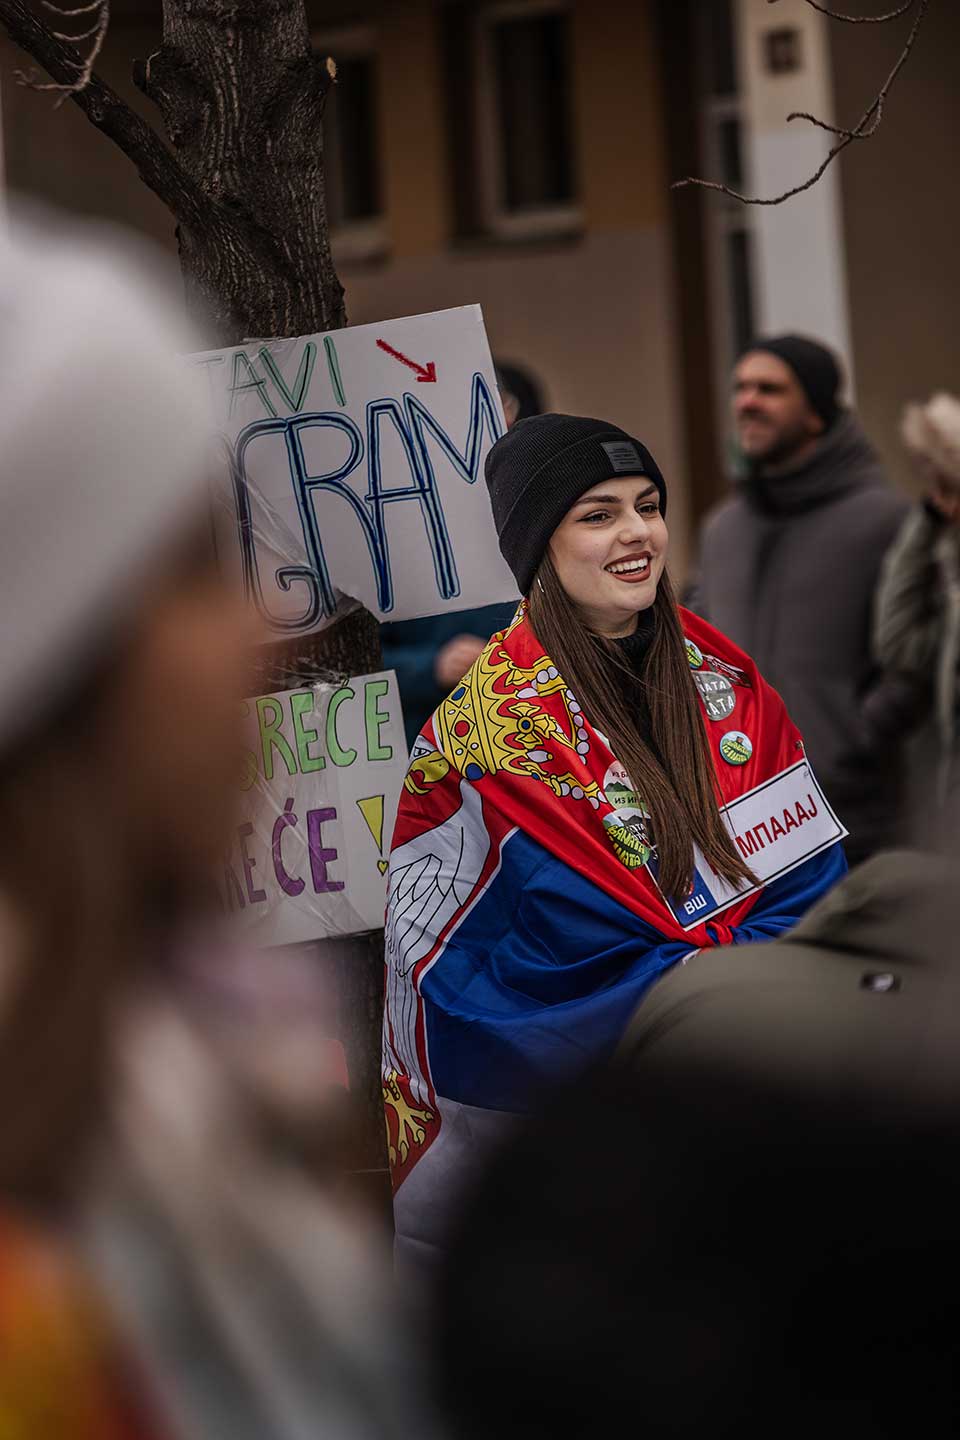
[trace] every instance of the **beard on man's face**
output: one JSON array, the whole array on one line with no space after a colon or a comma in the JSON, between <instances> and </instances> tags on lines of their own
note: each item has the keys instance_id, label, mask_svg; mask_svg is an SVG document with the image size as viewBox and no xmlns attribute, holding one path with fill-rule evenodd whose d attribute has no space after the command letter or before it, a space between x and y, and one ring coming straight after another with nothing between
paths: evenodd
<instances>
[{"instance_id":1,"label":"beard on man's face","mask_svg":"<svg viewBox=\"0 0 960 1440\"><path fill-rule=\"evenodd\" d=\"M738 436L743 455L752 465L777 465L787 461L813 437L800 421L794 424L778 426L761 413L747 410L741 413L737 419ZM744 436L744 430L753 423L759 427L754 433Z\"/></svg>"}]
</instances>

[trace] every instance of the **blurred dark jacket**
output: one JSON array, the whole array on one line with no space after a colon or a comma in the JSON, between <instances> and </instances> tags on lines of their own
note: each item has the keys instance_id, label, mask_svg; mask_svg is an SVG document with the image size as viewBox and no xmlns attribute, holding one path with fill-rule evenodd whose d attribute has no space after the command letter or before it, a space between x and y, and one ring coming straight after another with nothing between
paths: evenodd
<instances>
[{"instance_id":1,"label":"blurred dark jacket","mask_svg":"<svg viewBox=\"0 0 960 1440\"><path fill-rule=\"evenodd\" d=\"M380 628L384 667L397 672L408 745L412 745L426 721L452 688L439 685L433 668L438 652L451 640L461 634L476 635L485 640L510 623L518 602L510 601L465 611L449 612L440 615L386 624Z\"/></svg>"},{"instance_id":2,"label":"blurred dark jacket","mask_svg":"<svg viewBox=\"0 0 960 1440\"><path fill-rule=\"evenodd\" d=\"M877 596L874 635L876 661L887 670L899 672L914 686L924 724L914 746L915 808L920 823L916 839L923 841L927 821L938 834L941 828L930 813L956 800L958 727L958 668L960 664L960 532L924 503L911 509L884 561Z\"/></svg>"},{"instance_id":3,"label":"blurred dark jacket","mask_svg":"<svg viewBox=\"0 0 960 1440\"><path fill-rule=\"evenodd\" d=\"M819 444L812 457L796 469L767 479L751 476L707 519L702 537L699 580L689 604L751 655L766 678L781 693L805 739L807 751L830 801L851 833L848 850L852 863L897 842L903 807L903 733L913 696L896 676L882 676L871 658L872 609L882 559L908 507L887 483L878 458L853 414L845 411Z\"/></svg>"},{"instance_id":4,"label":"blurred dark jacket","mask_svg":"<svg viewBox=\"0 0 960 1440\"><path fill-rule=\"evenodd\" d=\"M823 1430L864 1440L955 1436L960 1405L957 1211L960 1206L960 1047L957 1043L958 972L953 943L960 903L957 869L906 854L880 856L849 878L788 939L714 952L670 972L647 998L618 1062L544 1097L544 1109L492 1160L455 1226L440 1279L433 1344L445 1402L458 1440L608 1440L629 1433L623 1417L642 1411L643 1433L664 1440L805 1440Z\"/></svg>"},{"instance_id":5,"label":"blurred dark jacket","mask_svg":"<svg viewBox=\"0 0 960 1440\"><path fill-rule=\"evenodd\" d=\"M906 1098L933 1106L955 1107L960 1091L960 965L954 940L960 930L960 865L934 856L904 851L881 854L848 876L787 935L771 943L703 952L667 974L644 1001L622 1043L617 1060L635 1067L653 1063L658 1074L704 1061L764 1085L787 1085L809 1095Z\"/></svg>"}]
</instances>

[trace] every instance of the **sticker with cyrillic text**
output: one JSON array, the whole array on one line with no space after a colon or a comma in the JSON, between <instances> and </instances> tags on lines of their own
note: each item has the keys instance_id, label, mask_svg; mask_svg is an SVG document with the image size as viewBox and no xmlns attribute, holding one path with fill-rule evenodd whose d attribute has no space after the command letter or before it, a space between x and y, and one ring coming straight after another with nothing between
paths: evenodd
<instances>
[{"instance_id":1,"label":"sticker with cyrillic text","mask_svg":"<svg viewBox=\"0 0 960 1440\"><path fill-rule=\"evenodd\" d=\"M737 901L760 890L844 838L848 833L829 805L807 761L802 761L737 799L720 812L738 850L758 882L734 887L714 872L700 851L695 848L695 879L690 895L680 901L665 897L671 911L684 929L692 929L714 917ZM658 863L655 856L648 863L647 869L657 880Z\"/></svg>"}]
</instances>

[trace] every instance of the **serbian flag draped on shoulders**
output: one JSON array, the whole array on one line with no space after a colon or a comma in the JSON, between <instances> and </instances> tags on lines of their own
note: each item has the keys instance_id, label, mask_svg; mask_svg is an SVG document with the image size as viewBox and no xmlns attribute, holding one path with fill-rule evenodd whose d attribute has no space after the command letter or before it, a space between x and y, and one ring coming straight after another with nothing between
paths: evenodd
<instances>
[{"instance_id":1,"label":"serbian flag draped on shoulders","mask_svg":"<svg viewBox=\"0 0 960 1440\"><path fill-rule=\"evenodd\" d=\"M414 746L398 814L389 866L383 1085L399 1250L411 1257L438 1244L450 1198L512 1115L523 1112L539 1092L610 1054L648 988L662 972L700 950L770 938L787 930L846 869L840 842L845 832L818 785L781 699L746 656L704 621L682 610L687 658L699 693L725 821L758 883L735 891L698 856L694 889L678 902L658 889L655 838L643 801L537 640L523 605L512 625L492 639L467 676L437 710Z\"/></svg>"}]
</instances>

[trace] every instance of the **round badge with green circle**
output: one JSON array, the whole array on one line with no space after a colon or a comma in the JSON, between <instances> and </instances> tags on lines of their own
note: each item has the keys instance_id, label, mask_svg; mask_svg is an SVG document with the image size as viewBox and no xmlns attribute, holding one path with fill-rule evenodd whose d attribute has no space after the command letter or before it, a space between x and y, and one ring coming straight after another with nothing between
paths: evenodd
<instances>
[{"instance_id":1,"label":"round badge with green circle","mask_svg":"<svg viewBox=\"0 0 960 1440\"><path fill-rule=\"evenodd\" d=\"M605 773L603 791L607 801L615 809L641 809L631 778L625 768L615 760Z\"/></svg>"},{"instance_id":2,"label":"round badge with green circle","mask_svg":"<svg viewBox=\"0 0 960 1440\"><path fill-rule=\"evenodd\" d=\"M695 643L686 638L685 645L686 657L691 668L695 670L701 669L704 664L704 657L703 653Z\"/></svg>"},{"instance_id":3,"label":"round badge with green circle","mask_svg":"<svg viewBox=\"0 0 960 1440\"><path fill-rule=\"evenodd\" d=\"M726 733L721 739L719 745L720 754L727 763L736 766L744 765L751 759L753 752L753 745L749 737L742 732L731 731Z\"/></svg>"},{"instance_id":4,"label":"round badge with green circle","mask_svg":"<svg viewBox=\"0 0 960 1440\"><path fill-rule=\"evenodd\" d=\"M631 807L623 807L605 815L603 822L607 837L618 859L627 869L635 870L645 866L653 851L653 844L648 818L640 811Z\"/></svg>"}]
</instances>

